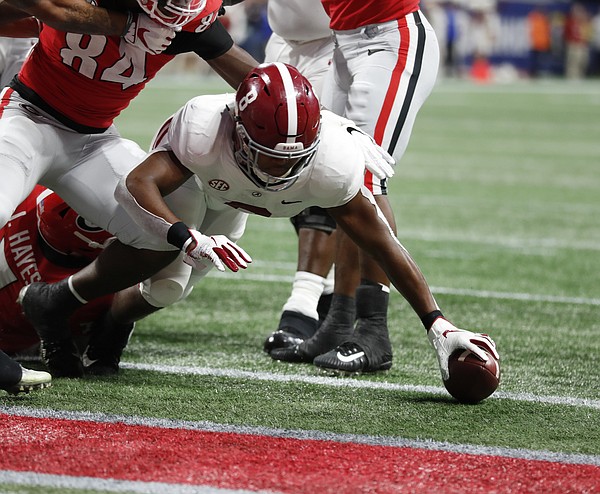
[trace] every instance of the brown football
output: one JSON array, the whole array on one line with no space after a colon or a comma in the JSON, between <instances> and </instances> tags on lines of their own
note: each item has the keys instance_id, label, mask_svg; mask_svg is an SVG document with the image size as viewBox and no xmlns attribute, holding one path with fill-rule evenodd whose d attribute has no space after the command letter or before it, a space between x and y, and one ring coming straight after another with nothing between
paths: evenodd
<instances>
[{"instance_id":1,"label":"brown football","mask_svg":"<svg viewBox=\"0 0 600 494\"><path fill-rule=\"evenodd\" d=\"M454 352L449 359L449 379L443 382L448 392L461 403L472 404L477 403L490 396L498 387L500 380L500 369L499 362L491 355L487 352L488 358L488 362L483 362L471 352L468 350L462 349Z\"/></svg>"}]
</instances>

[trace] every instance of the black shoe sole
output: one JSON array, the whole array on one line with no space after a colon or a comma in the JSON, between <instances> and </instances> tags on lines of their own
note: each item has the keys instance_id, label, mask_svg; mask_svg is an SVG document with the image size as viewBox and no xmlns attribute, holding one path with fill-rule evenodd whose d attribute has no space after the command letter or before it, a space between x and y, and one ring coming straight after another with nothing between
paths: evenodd
<instances>
[{"instance_id":1,"label":"black shoe sole","mask_svg":"<svg viewBox=\"0 0 600 494\"><path fill-rule=\"evenodd\" d=\"M375 366L369 365L367 358L363 356L351 362L341 362L337 357L337 350L332 351L318 357L312 362L318 369L325 372L343 376L358 375L369 373L385 372L392 368L392 360L386 360Z\"/></svg>"}]
</instances>

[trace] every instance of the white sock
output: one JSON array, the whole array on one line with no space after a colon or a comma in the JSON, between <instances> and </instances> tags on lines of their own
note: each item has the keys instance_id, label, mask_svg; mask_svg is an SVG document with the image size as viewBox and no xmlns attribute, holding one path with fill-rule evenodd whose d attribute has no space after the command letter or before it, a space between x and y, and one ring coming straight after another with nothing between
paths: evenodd
<instances>
[{"instance_id":1,"label":"white sock","mask_svg":"<svg viewBox=\"0 0 600 494\"><path fill-rule=\"evenodd\" d=\"M335 265L333 265L330 270L327 276L324 280L323 284L324 286L322 295L328 295L332 294L334 290L335 280Z\"/></svg>"},{"instance_id":2,"label":"white sock","mask_svg":"<svg viewBox=\"0 0 600 494\"><path fill-rule=\"evenodd\" d=\"M87 304L89 302L81 296L76 290L73 285L73 284L72 280L73 276L72 274L68 279L67 284L68 282L68 287L73 296L81 303L83 304Z\"/></svg>"},{"instance_id":3,"label":"white sock","mask_svg":"<svg viewBox=\"0 0 600 494\"><path fill-rule=\"evenodd\" d=\"M312 273L302 271L298 271L295 275L291 294L287 301L283 307L283 311L294 311L318 320L317 305L322 292L323 292L324 278Z\"/></svg>"}]
</instances>

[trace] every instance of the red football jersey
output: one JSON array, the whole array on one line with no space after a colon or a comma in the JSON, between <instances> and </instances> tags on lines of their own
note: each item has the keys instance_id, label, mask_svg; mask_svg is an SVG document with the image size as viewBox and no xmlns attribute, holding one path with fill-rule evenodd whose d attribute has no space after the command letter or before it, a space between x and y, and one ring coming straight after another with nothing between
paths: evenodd
<instances>
[{"instance_id":1,"label":"red football jersey","mask_svg":"<svg viewBox=\"0 0 600 494\"><path fill-rule=\"evenodd\" d=\"M176 55L163 54L153 55L130 45L118 36L85 35L61 32L44 24L35 48L19 73L19 80L38 94L48 105L77 124L95 128L107 128L120 113L157 73L165 65ZM216 20L221 0L208 0L205 11L183 27L183 32L202 32Z\"/></svg>"},{"instance_id":2,"label":"red football jersey","mask_svg":"<svg viewBox=\"0 0 600 494\"><path fill-rule=\"evenodd\" d=\"M322 0L322 3L330 19L330 28L334 30L350 30L372 24L378 24L402 18L411 13L419 10L419 0Z\"/></svg>"},{"instance_id":3,"label":"red football jersey","mask_svg":"<svg viewBox=\"0 0 600 494\"><path fill-rule=\"evenodd\" d=\"M10 353L26 350L40 341L37 334L21 312L21 307L16 302L20 290L27 284L38 281L53 282L61 280L78 271L81 268L66 268L54 264L44 257L38 241L36 206L37 197L46 189L38 185L25 201L21 203L6 226L0 230L0 349ZM70 320L70 329L75 337L82 335L89 325L109 308L113 296L107 296L86 304L75 312Z\"/></svg>"}]
</instances>

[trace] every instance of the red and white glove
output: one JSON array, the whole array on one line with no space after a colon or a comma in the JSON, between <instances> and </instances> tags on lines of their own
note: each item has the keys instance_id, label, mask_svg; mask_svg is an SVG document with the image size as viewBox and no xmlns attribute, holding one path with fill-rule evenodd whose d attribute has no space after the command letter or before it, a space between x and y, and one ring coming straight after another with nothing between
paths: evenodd
<instances>
[{"instance_id":1,"label":"red and white glove","mask_svg":"<svg viewBox=\"0 0 600 494\"><path fill-rule=\"evenodd\" d=\"M131 20L123 37L126 42L151 54L158 54L164 51L171 43L175 36L176 32L173 28L168 27L156 22L145 14L141 13L130 14Z\"/></svg>"},{"instance_id":2,"label":"red and white glove","mask_svg":"<svg viewBox=\"0 0 600 494\"><path fill-rule=\"evenodd\" d=\"M427 334L430 342L435 349L443 381L449 379L449 372L448 363L450 355L457 349L468 349L484 362L488 361L487 354L479 347L482 347L496 359L500 358L496 348L495 342L486 334L480 333L475 333L465 330L459 329L442 317L438 317L434 322Z\"/></svg>"},{"instance_id":3,"label":"red and white glove","mask_svg":"<svg viewBox=\"0 0 600 494\"><path fill-rule=\"evenodd\" d=\"M205 265L204 261L208 260L220 271L225 271L225 266L234 272L238 272L239 268L246 269L248 263L252 262L251 257L240 247L223 235L206 236L195 230L191 229L189 231L192 236L185 244L182 249L184 253L183 259L185 263L195 268L202 269Z\"/></svg>"}]
</instances>

